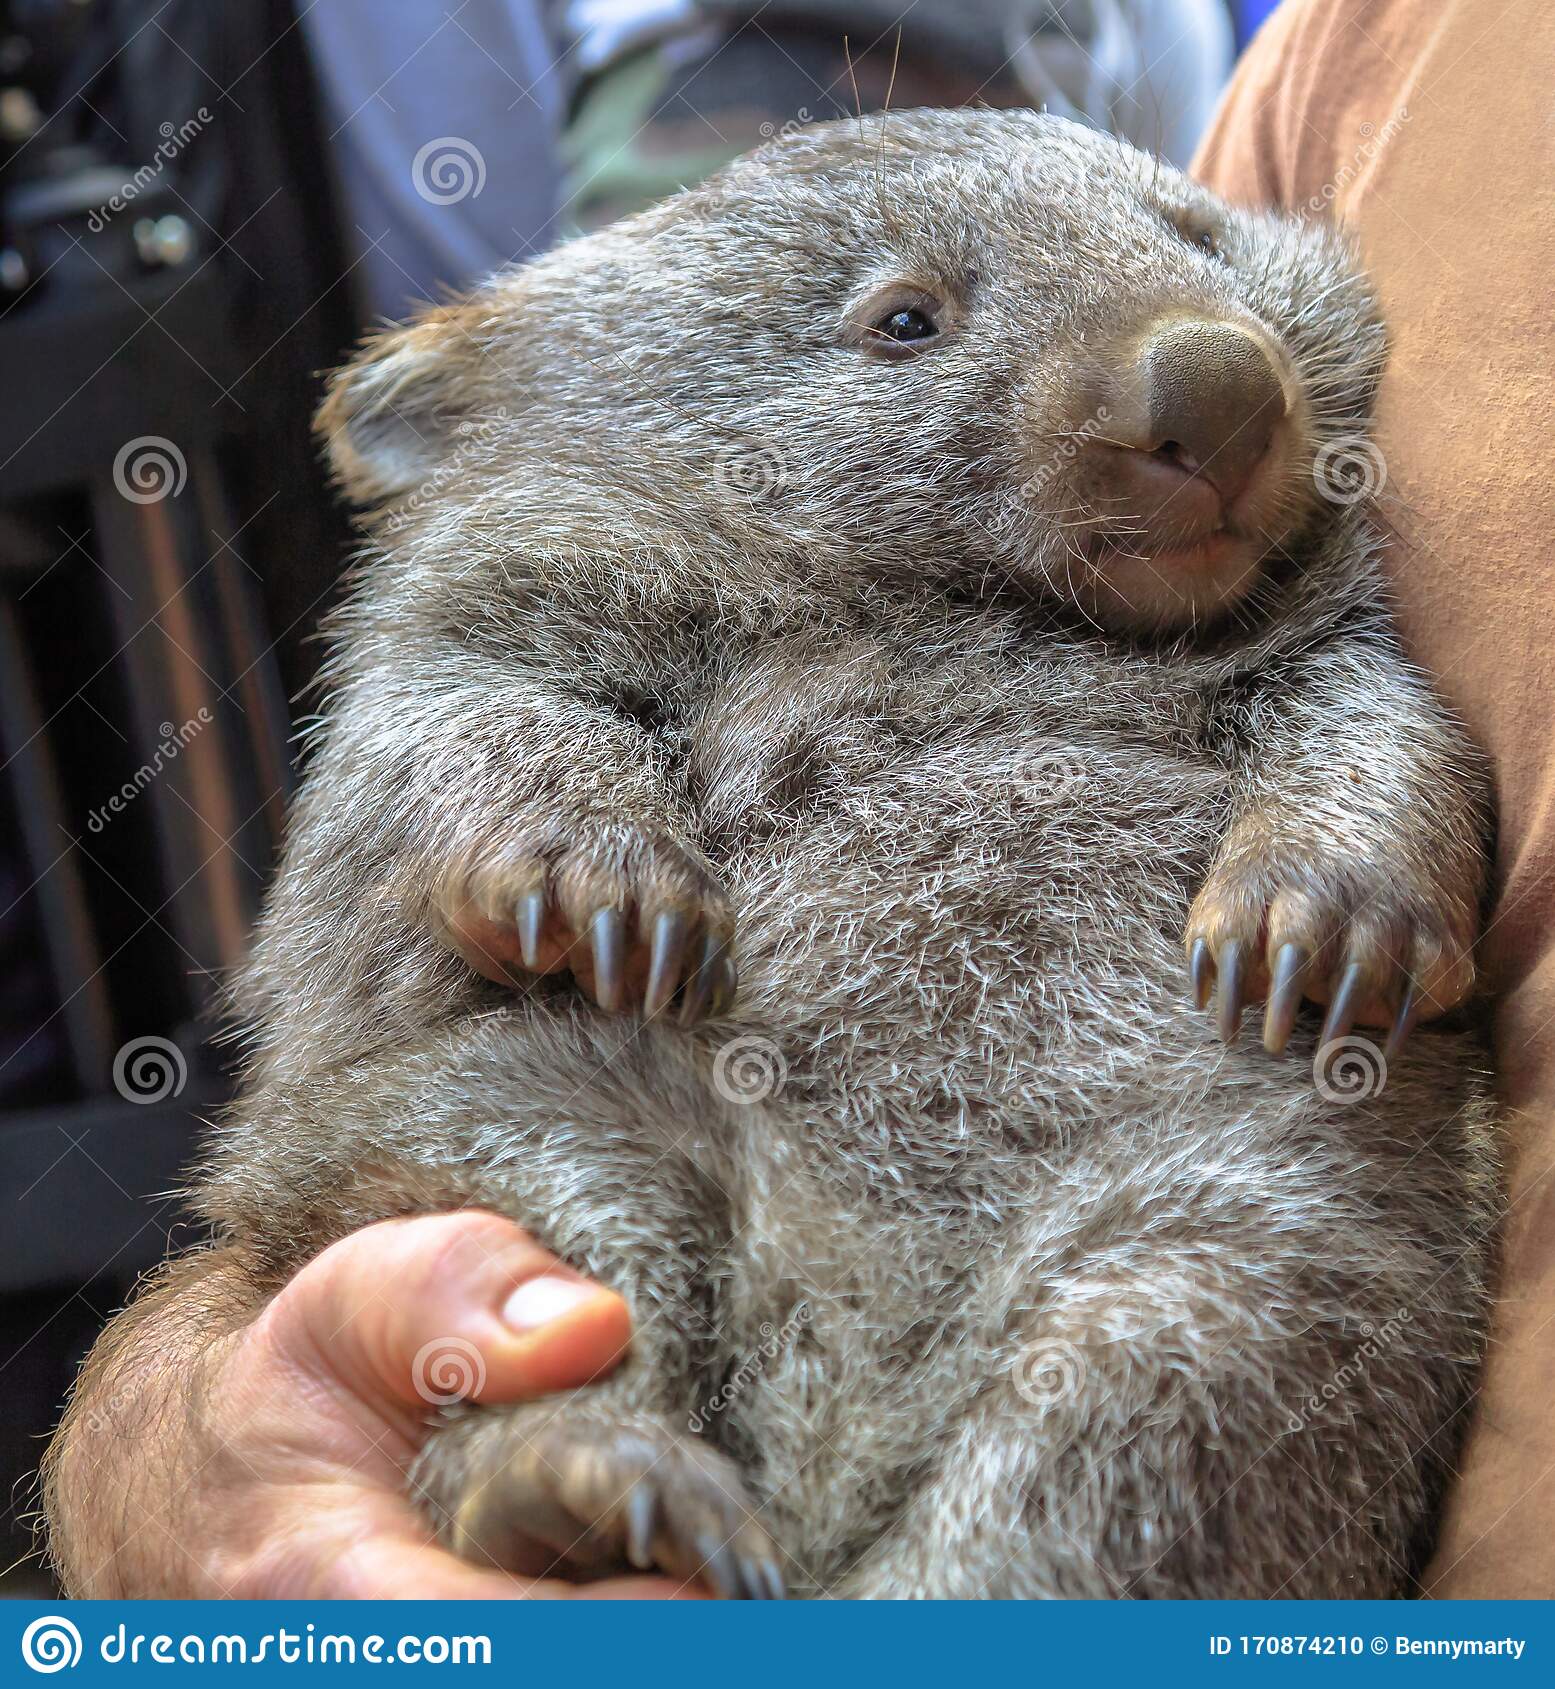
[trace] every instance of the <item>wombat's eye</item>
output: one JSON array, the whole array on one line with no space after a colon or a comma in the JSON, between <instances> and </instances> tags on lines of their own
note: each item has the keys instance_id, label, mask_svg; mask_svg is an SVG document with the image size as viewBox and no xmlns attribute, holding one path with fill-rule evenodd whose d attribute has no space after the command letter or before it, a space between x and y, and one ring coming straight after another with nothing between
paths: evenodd
<instances>
[{"instance_id":1,"label":"wombat's eye","mask_svg":"<svg viewBox=\"0 0 1555 1689\"><path fill-rule=\"evenodd\" d=\"M903 307L891 313L873 325L873 332L899 344L908 344L932 338L938 334L938 327L926 311L914 307Z\"/></svg>"},{"instance_id":2,"label":"wombat's eye","mask_svg":"<svg viewBox=\"0 0 1555 1689\"><path fill-rule=\"evenodd\" d=\"M899 360L913 357L943 339L955 325L954 307L941 296L918 285L903 281L877 288L850 308L842 325L844 341L881 359Z\"/></svg>"},{"instance_id":3,"label":"wombat's eye","mask_svg":"<svg viewBox=\"0 0 1555 1689\"><path fill-rule=\"evenodd\" d=\"M1176 233L1184 240L1217 260L1226 261L1226 253L1217 230L1203 213L1187 210L1167 214L1168 220Z\"/></svg>"}]
</instances>

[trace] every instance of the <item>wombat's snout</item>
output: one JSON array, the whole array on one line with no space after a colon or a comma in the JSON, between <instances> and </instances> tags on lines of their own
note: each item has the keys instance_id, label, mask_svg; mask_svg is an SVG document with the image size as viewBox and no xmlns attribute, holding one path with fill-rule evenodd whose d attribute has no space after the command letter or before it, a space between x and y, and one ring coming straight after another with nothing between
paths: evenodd
<instances>
[{"instance_id":1,"label":"wombat's snout","mask_svg":"<svg viewBox=\"0 0 1555 1689\"><path fill-rule=\"evenodd\" d=\"M1131 449L1120 458L1118 471L1125 479L1148 476L1147 486L1157 485L1152 471L1160 465L1209 481L1225 507L1234 503L1267 452L1274 429L1288 411L1284 385L1269 350L1251 331L1229 321L1174 320L1151 331L1140 345L1134 367L1123 376L1124 401L1119 418L1123 430L1113 437Z\"/></svg>"},{"instance_id":2,"label":"wombat's snout","mask_svg":"<svg viewBox=\"0 0 1555 1689\"><path fill-rule=\"evenodd\" d=\"M1098 571L1097 589L1125 619L1150 621L1206 613L1247 590L1268 547L1268 528L1287 495L1296 418L1281 351L1258 328L1225 319L1177 315L1151 321L1102 360L1098 377L1085 395L1099 420L1086 424L1074 485L1092 516L1084 551Z\"/></svg>"}]
</instances>

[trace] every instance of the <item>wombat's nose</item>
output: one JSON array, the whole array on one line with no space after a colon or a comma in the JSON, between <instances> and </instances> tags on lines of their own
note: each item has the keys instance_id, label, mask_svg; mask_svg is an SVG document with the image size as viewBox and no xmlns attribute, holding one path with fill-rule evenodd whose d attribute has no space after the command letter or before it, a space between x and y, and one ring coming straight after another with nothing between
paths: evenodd
<instances>
[{"instance_id":1,"label":"wombat's nose","mask_svg":"<svg viewBox=\"0 0 1555 1689\"><path fill-rule=\"evenodd\" d=\"M1132 386L1138 398L1127 443L1147 453L1158 453L1191 474L1204 476L1228 505L1244 487L1267 450L1275 427L1288 410L1284 386L1269 352L1252 332L1225 321L1178 319L1154 329L1139 348Z\"/></svg>"}]
</instances>

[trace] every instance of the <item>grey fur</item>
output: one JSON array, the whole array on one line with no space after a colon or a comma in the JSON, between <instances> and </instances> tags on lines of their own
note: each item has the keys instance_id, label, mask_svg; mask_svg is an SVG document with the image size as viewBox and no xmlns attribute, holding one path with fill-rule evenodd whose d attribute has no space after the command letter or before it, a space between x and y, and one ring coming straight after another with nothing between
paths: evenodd
<instances>
[{"instance_id":1,"label":"grey fur","mask_svg":"<svg viewBox=\"0 0 1555 1689\"><path fill-rule=\"evenodd\" d=\"M1482 777L1463 737L1395 646L1364 513L1314 495L1313 454L1365 431L1383 344L1370 292L1330 236L1230 210L1119 143L1034 114L907 113L788 137L660 208L567 246L376 342L339 377L321 426L375 541L338 635L329 705L240 1005L253 1034L245 1098L218 1132L199 1200L270 1286L334 1238L383 1215L467 1203L501 1210L631 1299L639 1335L629 1364L574 1400L449 1414L416 1473L420 1492L455 1544L502 1558L500 1509L531 1518L560 1472L646 1471L661 1511L686 1501L759 1567L771 1533L791 1591L842 1596L1365 1596L1404 1589L1478 1360L1494 1182L1480 1048L1464 1031L1417 1032L1376 1096L1349 1105L1314 1085L1315 1030L1303 1022L1284 1058L1222 1044L1186 999L1182 936L1190 915L1221 937L1294 890L1319 937L1342 931L1418 972L1450 955L1461 997L1482 879ZM1088 453L1061 453L1129 327L1176 308L1254 319L1286 349L1303 402L1252 572L1206 588L1098 579L1075 535L1098 500ZM502 922L535 860L578 908L665 898L736 928L737 1000L700 1027L603 1014L561 974L508 989L481 980L442 942L454 909ZM902 277L950 302L958 334L915 362L878 363L840 330L861 297ZM726 1046L757 1037L787 1078L755 1102L731 1101ZM559 1543L577 1564L621 1556L621 1496L596 1497L603 1522ZM1184 237L1207 220L1223 258Z\"/></svg>"}]
</instances>

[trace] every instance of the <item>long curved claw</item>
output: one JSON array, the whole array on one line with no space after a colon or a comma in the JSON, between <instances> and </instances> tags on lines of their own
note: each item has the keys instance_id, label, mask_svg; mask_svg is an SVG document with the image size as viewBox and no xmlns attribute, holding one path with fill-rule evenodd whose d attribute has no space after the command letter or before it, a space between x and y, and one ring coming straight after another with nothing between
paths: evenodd
<instances>
[{"instance_id":1,"label":"long curved claw","mask_svg":"<svg viewBox=\"0 0 1555 1689\"><path fill-rule=\"evenodd\" d=\"M546 897L544 891L538 889L525 894L519 901L516 914L516 923L522 959L525 967L532 970L538 968L541 937L546 911Z\"/></svg>"},{"instance_id":2,"label":"long curved claw","mask_svg":"<svg viewBox=\"0 0 1555 1689\"><path fill-rule=\"evenodd\" d=\"M617 1011L621 1004L624 985L625 916L620 909L604 908L596 912L591 923L592 953L595 978L595 996L600 1007L608 1012Z\"/></svg>"},{"instance_id":3,"label":"long curved claw","mask_svg":"<svg viewBox=\"0 0 1555 1689\"><path fill-rule=\"evenodd\" d=\"M703 1018L708 1009L717 975L719 959L725 946L722 940L709 933L703 941L702 953L697 966L685 983L679 1022L683 1026L691 1026Z\"/></svg>"},{"instance_id":4,"label":"long curved claw","mask_svg":"<svg viewBox=\"0 0 1555 1689\"><path fill-rule=\"evenodd\" d=\"M1413 1029L1419 1016L1420 1004L1419 993L1415 984L1411 979L1406 985L1384 1047L1384 1061L1392 1061L1396 1056Z\"/></svg>"},{"instance_id":5,"label":"long curved claw","mask_svg":"<svg viewBox=\"0 0 1555 1689\"><path fill-rule=\"evenodd\" d=\"M1236 1042L1246 1001L1242 943L1238 940L1230 940L1222 946L1217 961L1218 976L1217 1019L1219 1035L1228 1047Z\"/></svg>"},{"instance_id":6,"label":"long curved claw","mask_svg":"<svg viewBox=\"0 0 1555 1689\"><path fill-rule=\"evenodd\" d=\"M625 1537L627 1557L631 1565L641 1571L651 1570L654 1565L654 1540L658 1510L656 1493L649 1483L637 1483L627 1500Z\"/></svg>"},{"instance_id":7,"label":"long curved claw","mask_svg":"<svg viewBox=\"0 0 1555 1689\"><path fill-rule=\"evenodd\" d=\"M1321 1043L1327 1044L1345 1036L1352 1030L1361 1001L1365 970L1359 962L1352 961L1346 965L1331 1001L1321 1034Z\"/></svg>"},{"instance_id":8,"label":"long curved claw","mask_svg":"<svg viewBox=\"0 0 1555 1689\"><path fill-rule=\"evenodd\" d=\"M697 1531L694 1541L695 1550L702 1562L701 1571L717 1595L727 1600L743 1599L745 1595L738 1558L730 1545L722 1541L715 1530Z\"/></svg>"},{"instance_id":9,"label":"long curved claw","mask_svg":"<svg viewBox=\"0 0 1555 1689\"><path fill-rule=\"evenodd\" d=\"M644 1003L644 1016L652 1018L668 1007L679 984L684 962L688 924L685 913L669 909L658 916L653 929L650 968Z\"/></svg>"},{"instance_id":10,"label":"long curved claw","mask_svg":"<svg viewBox=\"0 0 1555 1689\"><path fill-rule=\"evenodd\" d=\"M787 1598L786 1581L782 1570L777 1560L767 1559L758 1563L766 1589L766 1599L783 1600Z\"/></svg>"},{"instance_id":11,"label":"long curved claw","mask_svg":"<svg viewBox=\"0 0 1555 1689\"><path fill-rule=\"evenodd\" d=\"M1207 941L1197 940L1192 947L1189 960L1189 973L1192 996L1195 1008L1201 1011L1208 1007L1215 978L1214 962Z\"/></svg>"},{"instance_id":12,"label":"long curved claw","mask_svg":"<svg viewBox=\"0 0 1555 1689\"><path fill-rule=\"evenodd\" d=\"M786 1589L781 1572L774 1560L742 1551L737 1554L747 1599L757 1600L781 1600L786 1598Z\"/></svg>"},{"instance_id":13,"label":"long curved claw","mask_svg":"<svg viewBox=\"0 0 1555 1689\"><path fill-rule=\"evenodd\" d=\"M725 951L716 964L716 975L708 1012L711 1017L715 1018L726 1014L733 1005L737 989L737 971L732 957Z\"/></svg>"},{"instance_id":14,"label":"long curved claw","mask_svg":"<svg viewBox=\"0 0 1555 1689\"><path fill-rule=\"evenodd\" d=\"M1263 1036L1264 1049L1276 1056L1283 1053L1293 1029L1303 996L1304 975L1310 956L1304 947L1296 943L1286 943L1280 949L1275 960L1265 1018Z\"/></svg>"}]
</instances>

